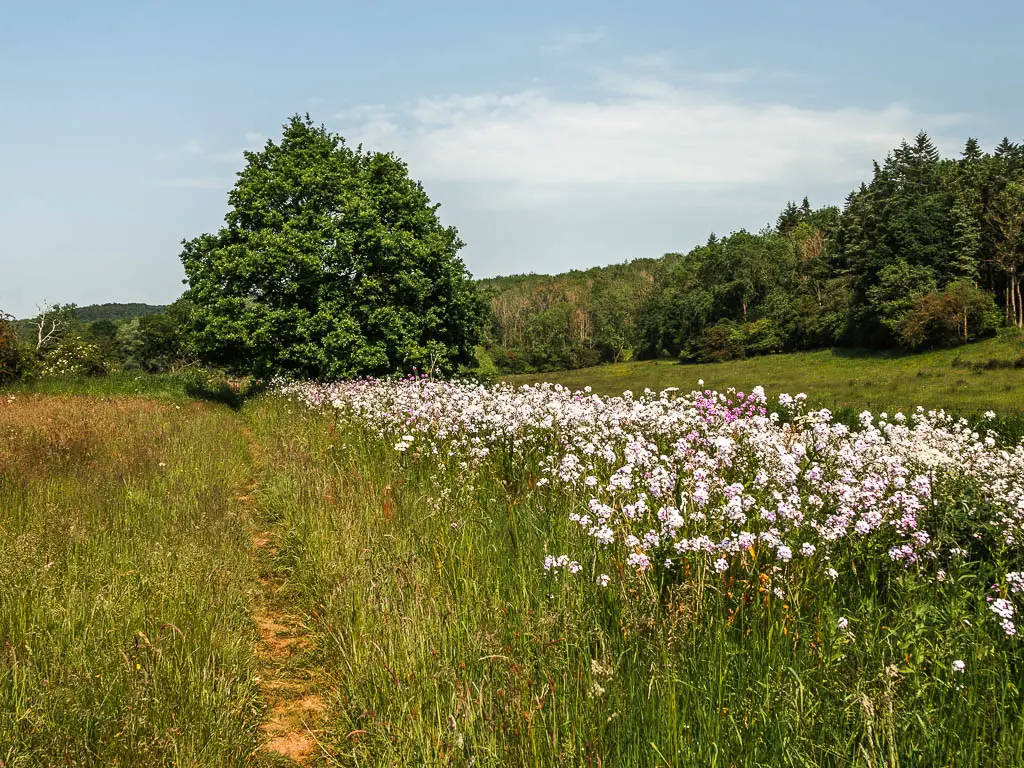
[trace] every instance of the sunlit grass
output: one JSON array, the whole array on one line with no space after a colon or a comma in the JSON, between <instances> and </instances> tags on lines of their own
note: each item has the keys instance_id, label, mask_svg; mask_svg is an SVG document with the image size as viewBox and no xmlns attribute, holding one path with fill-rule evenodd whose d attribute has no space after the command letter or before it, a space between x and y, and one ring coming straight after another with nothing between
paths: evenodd
<instances>
[{"instance_id":1,"label":"sunlit grass","mask_svg":"<svg viewBox=\"0 0 1024 768\"><path fill-rule=\"evenodd\" d=\"M0 760L5 765L256 765L261 711L252 612L259 571L250 547L251 524L235 501L255 472L243 432L250 427L261 453L253 513L279 544L273 570L283 578L281 604L311 628L310 645L289 661L299 675L308 670L328 707L318 739L324 766L852 766L1024 764L1024 721L1019 654L1004 653L984 607L964 600L955 580L980 578L968 569L942 585L884 573L836 585L810 574L795 581L793 599L776 599L759 579L710 579L696 572L672 587L619 579L605 591L582 579L552 578L539 567L545 553L572 551L580 534L567 517L587 500L537 488L521 456L496 454L481 472L456 467L439 474L434 461L396 452L392 443L277 397L237 398L217 387L198 389L183 377L122 376L39 382L0 396ZM945 407L959 412L1020 410L1024 371L1011 366L1023 353L1019 338L1009 335L957 350L902 357L817 352L706 366L639 362L538 377L605 392L705 385L808 393L813 403L839 408ZM854 617L853 635L838 630L839 615ZM953 673L952 659L966 659L967 673Z\"/></svg>"},{"instance_id":2,"label":"sunlit grass","mask_svg":"<svg viewBox=\"0 0 1024 768\"><path fill-rule=\"evenodd\" d=\"M109 765L246 765L255 746L259 719L253 670L254 633L249 615L249 591L254 580L247 529L232 499L247 479L247 449L229 411L195 404L161 404L136 398L98 399L5 394L0 400L0 761L4 766Z\"/></svg>"},{"instance_id":3,"label":"sunlit grass","mask_svg":"<svg viewBox=\"0 0 1024 768\"><path fill-rule=\"evenodd\" d=\"M1024 762L1024 725L1017 658L987 625L986 609L957 590L888 572L849 578L839 586L809 571L784 601L771 595L771 567L756 581L710 579L698 573L665 590L621 580L605 591L578 579L547 577L540 566L544 553L566 551L578 543L578 530L567 522L569 510L585 508L585 500L540 490L515 456L496 457L486 470L438 473L434 461L397 453L390 442L276 399L261 399L246 410L268 455L277 457L264 482L263 502L283 533L278 565L289 574L289 597L313 618L316 662L327 670L328 725L325 747L342 765L607 766L782 766L1009 765ZM970 673L960 678L949 665L956 658L968 658ZM856 617L852 635L837 625L842 615Z\"/></svg>"},{"instance_id":4,"label":"sunlit grass","mask_svg":"<svg viewBox=\"0 0 1024 768\"><path fill-rule=\"evenodd\" d=\"M578 370L506 377L512 383L556 382L577 390L589 385L600 394L619 394L627 389L639 392L646 388L656 391L675 386L689 392L702 379L709 388L723 390L730 387L748 391L752 386L763 385L769 394L806 392L813 403L822 407L878 410L915 407L942 408L963 414L992 409L1009 414L1024 411L1024 337L1010 330L995 338L953 349L915 354L877 353L839 349L766 356L714 364L681 364L668 360L638 361Z\"/></svg>"}]
</instances>

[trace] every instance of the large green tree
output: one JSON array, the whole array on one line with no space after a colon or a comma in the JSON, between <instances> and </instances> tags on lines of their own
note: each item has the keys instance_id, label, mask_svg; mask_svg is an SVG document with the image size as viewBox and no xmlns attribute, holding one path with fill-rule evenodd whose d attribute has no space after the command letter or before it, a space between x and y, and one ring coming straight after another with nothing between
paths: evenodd
<instances>
[{"instance_id":1,"label":"large green tree","mask_svg":"<svg viewBox=\"0 0 1024 768\"><path fill-rule=\"evenodd\" d=\"M481 306L458 252L463 245L455 228L443 226L421 184L410 178L406 165L394 155L349 148L341 137L296 115L285 124L282 139L245 155L246 164L229 196L229 209L222 230L185 242L181 257L186 271L196 352L207 361L263 377L277 374L322 379L425 370L450 371L471 360L481 320Z\"/></svg>"}]
</instances>

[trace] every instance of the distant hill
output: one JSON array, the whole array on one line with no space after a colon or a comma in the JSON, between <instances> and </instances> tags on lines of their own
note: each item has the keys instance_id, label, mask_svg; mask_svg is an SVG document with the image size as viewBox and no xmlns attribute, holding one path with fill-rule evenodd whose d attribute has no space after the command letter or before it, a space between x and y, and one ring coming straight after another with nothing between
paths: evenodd
<instances>
[{"instance_id":1,"label":"distant hill","mask_svg":"<svg viewBox=\"0 0 1024 768\"><path fill-rule=\"evenodd\" d=\"M128 320L164 312L168 308L164 305L152 305L141 303L106 303L75 308L75 315L81 322L92 322L98 320Z\"/></svg>"}]
</instances>

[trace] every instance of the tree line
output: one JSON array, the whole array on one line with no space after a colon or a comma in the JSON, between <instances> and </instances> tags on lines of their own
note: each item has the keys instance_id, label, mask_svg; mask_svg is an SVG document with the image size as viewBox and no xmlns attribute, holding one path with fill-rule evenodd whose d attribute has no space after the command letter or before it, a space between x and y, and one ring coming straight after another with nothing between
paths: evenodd
<instances>
[{"instance_id":1,"label":"tree line","mask_svg":"<svg viewBox=\"0 0 1024 768\"><path fill-rule=\"evenodd\" d=\"M66 376L95 375L117 370L159 373L196 365L198 361L189 330L191 308L187 300L182 299L169 306L156 306L140 304L116 304L79 307L73 304L42 305L36 316L19 320L0 312L0 383L18 378L41 376Z\"/></svg>"},{"instance_id":2,"label":"tree line","mask_svg":"<svg viewBox=\"0 0 1024 768\"><path fill-rule=\"evenodd\" d=\"M926 133L899 145L839 207L788 202L775 223L756 233L741 230L680 253L554 276L518 275L473 281L457 253L464 245L455 229L441 224L434 204L398 157L347 146L343 138L297 115L284 124L282 138L246 155L221 230L183 242L181 257L189 285L182 298L167 308L125 305L78 310L73 306L44 307L34 319L18 321L0 314L0 379L30 374L87 374L119 369L163 371L198 363L220 366L230 373L327 379L419 371L489 373L573 368L640 357L708 361L831 346L917 349L967 343L1005 326L1024 327L1024 147L1005 139L989 153L969 138L958 158L943 158Z\"/></svg>"},{"instance_id":3,"label":"tree line","mask_svg":"<svg viewBox=\"0 0 1024 768\"><path fill-rule=\"evenodd\" d=\"M983 152L976 139L968 139L959 158L945 160L925 132L874 164L872 178L850 193L843 206L812 207L808 200L786 204L775 223L756 233L740 230L722 238L714 235L690 252L554 276L522 275L478 281L491 309L481 336L488 360L501 371L551 370L642 357L677 357L684 360L708 361L832 346L918 349L963 343L993 333L1001 325L1024 327L1021 275L1024 262L1024 147L1005 139L990 153Z\"/></svg>"}]
</instances>

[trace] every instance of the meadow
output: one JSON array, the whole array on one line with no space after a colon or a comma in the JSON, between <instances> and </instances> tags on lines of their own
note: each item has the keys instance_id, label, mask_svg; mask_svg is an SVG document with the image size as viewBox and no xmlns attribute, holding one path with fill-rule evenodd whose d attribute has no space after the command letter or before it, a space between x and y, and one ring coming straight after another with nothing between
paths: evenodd
<instances>
[{"instance_id":1,"label":"meadow","mask_svg":"<svg viewBox=\"0 0 1024 768\"><path fill-rule=\"evenodd\" d=\"M100 765L240 765L256 749L260 719L254 661L255 634L250 616L251 586L257 579L247 527L234 500L249 478L248 448L227 411L185 401L173 404L135 398L95 398L23 395L0 396L0 762L7 766Z\"/></svg>"},{"instance_id":2,"label":"meadow","mask_svg":"<svg viewBox=\"0 0 1024 768\"><path fill-rule=\"evenodd\" d=\"M656 392L668 387L695 388L699 379L715 390L731 387L748 390L758 384L771 393L807 393L815 404L835 410L846 408L879 410L916 407L941 408L960 413L978 413L993 409L1004 415L1024 412L1024 336L1010 328L994 338L956 348L919 353L866 351L835 349L773 355L707 364L682 364L669 360L636 361L576 370L509 376L504 379L514 384L555 382L576 390L588 386L600 394L616 395L628 389L639 392L648 387Z\"/></svg>"},{"instance_id":3,"label":"meadow","mask_svg":"<svg viewBox=\"0 0 1024 768\"><path fill-rule=\"evenodd\" d=\"M815 401L813 366L798 387L711 391L748 361L691 371L708 384L648 394L672 381L628 379L615 367L590 373L595 390L633 389L635 396L609 398L547 386L519 388L411 380L289 387L246 397L190 379L127 377L34 385L2 394L0 413L0 758L6 766L66 765L623 766L769 766L1024 765L1024 653L1018 628L1024 605L1024 449L999 430L999 399L970 401L968 420L910 408L838 421ZM1012 384L1015 340L1002 338L915 365L973 373L967 355ZM919 393L928 409L941 406L939 387Z\"/></svg>"}]
</instances>

